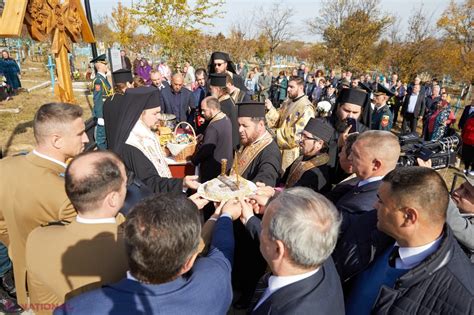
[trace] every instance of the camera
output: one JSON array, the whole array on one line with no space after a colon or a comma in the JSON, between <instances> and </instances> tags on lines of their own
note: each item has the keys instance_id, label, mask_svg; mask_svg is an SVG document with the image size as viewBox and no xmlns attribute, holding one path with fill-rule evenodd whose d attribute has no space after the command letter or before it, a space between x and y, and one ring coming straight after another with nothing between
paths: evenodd
<instances>
[{"instance_id":1,"label":"camera","mask_svg":"<svg viewBox=\"0 0 474 315\"><path fill-rule=\"evenodd\" d=\"M442 169L450 166L454 166L456 162L456 157L459 150L461 141L457 134L434 141L424 141L418 137L417 133L411 133L411 134L399 136L399 140L401 148L401 153L398 161L397 166L417 166L417 158L421 158L425 161L431 159L433 169Z\"/></svg>"}]
</instances>

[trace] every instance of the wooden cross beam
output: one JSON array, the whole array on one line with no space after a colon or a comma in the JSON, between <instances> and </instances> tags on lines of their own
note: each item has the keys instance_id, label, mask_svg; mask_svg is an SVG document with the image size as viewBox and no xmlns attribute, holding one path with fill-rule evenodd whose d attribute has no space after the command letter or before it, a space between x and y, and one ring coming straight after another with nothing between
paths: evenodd
<instances>
[{"instance_id":1,"label":"wooden cross beam","mask_svg":"<svg viewBox=\"0 0 474 315\"><path fill-rule=\"evenodd\" d=\"M95 42L95 39L81 4L79 0L7 0L0 21L0 36L7 37L19 37L24 23L26 25L30 34L33 39L42 42L51 39L52 44L51 49L56 59L58 78L55 88L55 94L61 101L71 103L76 103L74 97L68 55L72 50L72 43L77 43L82 41L89 43Z\"/></svg>"}]
</instances>

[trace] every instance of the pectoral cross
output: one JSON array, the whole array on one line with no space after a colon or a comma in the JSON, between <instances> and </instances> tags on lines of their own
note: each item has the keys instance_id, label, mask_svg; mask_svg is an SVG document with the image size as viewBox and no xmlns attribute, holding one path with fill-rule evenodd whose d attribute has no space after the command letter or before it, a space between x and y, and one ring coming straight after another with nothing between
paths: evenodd
<instances>
[{"instance_id":1,"label":"pectoral cross","mask_svg":"<svg viewBox=\"0 0 474 315\"><path fill-rule=\"evenodd\" d=\"M11 37L20 37L22 27L25 23L31 36L35 40L42 42L52 39L51 50L54 54L57 66L58 79L55 86L55 94L62 102L75 103L73 92L68 53L72 51L72 43L76 43L82 41L89 43L95 42L95 38L89 25L86 16L79 0L11 0L6 2L0 21L0 36Z\"/></svg>"}]
</instances>

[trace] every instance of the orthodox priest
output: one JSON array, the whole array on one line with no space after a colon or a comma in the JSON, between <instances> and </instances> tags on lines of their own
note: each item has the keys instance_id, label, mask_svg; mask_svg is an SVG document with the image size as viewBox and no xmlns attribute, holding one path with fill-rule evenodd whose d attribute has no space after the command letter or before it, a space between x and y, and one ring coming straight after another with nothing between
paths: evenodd
<instances>
[{"instance_id":1,"label":"orthodox priest","mask_svg":"<svg viewBox=\"0 0 474 315\"><path fill-rule=\"evenodd\" d=\"M250 101L238 104L238 118L240 142L241 145L237 155L239 165L238 169L240 175L248 180L255 182L261 182L268 186L275 186L279 177L281 165L281 154L279 149L271 134L266 130L265 123L265 108L264 103L259 103Z\"/></svg>"},{"instance_id":2,"label":"orthodox priest","mask_svg":"<svg viewBox=\"0 0 474 315\"><path fill-rule=\"evenodd\" d=\"M232 145L234 150L238 147L239 143L239 138L237 118L237 107L233 100L230 96L228 87L226 86L227 78L229 74L214 73L210 75L210 87L211 95L217 98L219 102L221 107L221 111L229 118L232 123Z\"/></svg>"},{"instance_id":3,"label":"orthodox priest","mask_svg":"<svg viewBox=\"0 0 474 315\"><path fill-rule=\"evenodd\" d=\"M241 147L237 153L238 169L240 175L248 180L255 182L261 182L269 186L275 186L279 177L279 173L281 166L281 154L279 149L271 134L266 130L265 123L265 108L264 103L258 103L250 101L245 103L238 103L238 117L240 141ZM235 255L233 273L233 287L237 290L241 292L240 298L234 303L234 307L238 309L246 309L250 303L257 283L261 276L265 273L266 267L266 263L260 252L258 243L254 242L243 224L240 220L234 221Z\"/></svg>"},{"instance_id":4,"label":"orthodox priest","mask_svg":"<svg viewBox=\"0 0 474 315\"><path fill-rule=\"evenodd\" d=\"M361 133L370 129L366 126L370 123L370 115L366 114L371 112L370 98L367 92L362 89L356 88L345 88L341 90L337 100L337 107L332 116L326 119L335 129L334 134L329 143L329 165L331 169L330 175L331 179L331 183L337 183L347 176L339 166L338 159L338 154L342 148L348 135L355 132Z\"/></svg>"},{"instance_id":5,"label":"orthodox priest","mask_svg":"<svg viewBox=\"0 0 474 315\"><path fill-rule=\"evenodd\" d=\"M329 166L326 164L329 162L328 145L334 134L334 128L325 119L319 118L311 118L302 133L299 145L300 145L301 156L297 158L289 168L288 167L282 179L286 188L301 186L310 188L315 191L323 194L330 191L331 187L329 179Z\"/></svg>"},{"instance_id":6,"label":"orthodox priest","mask_svg":"<svg viewBox=\"0 0 474 315\"><path fill-rule=\"evenodd\" d=\"M106 99L103 106L103 114L104 118L105 126L106 137L108 145L108 149L113 150L113 140L116 135L119 128L119 118L121 107L124 103L125 99L125 93L127 89L132 87L133 77L130 70L121 69L112 73L114 84L114 94Z\"/></svg>"},{"instance_id":7,"label":"orthodox priest","mask_svg":"<svg viewBox=\"0 0 474 315\"><path fill-rule=\"evenodd\" d=\"M315 117L315 108L304 92L304 80L299 77L294 77L289 80L288 87L288 99L284 101L278 110L272 104L270 100L265 100L265 105L268 110L266 117L269 126L276 136L276 141L282 154L282 169L283 171L297 159L299 155L299 148L297 135L301 133L309 120Z\"/></svg>"},{"instance_id":8,"label":"orthodox priest","mask_svg":"<svg viewBox=\"0 0 474 315\"><path fill-rule=\"evenodd\" d=\"M247 88L245 87L244 80L236 73L235 66L230 57L228 53L216 51L212 53L209 63L208 68L208 73L210 74L217 73L224 74L226 73L230 75L233 80L234 85L242 91L247 92Z\"/></svg>"}]
</instances>

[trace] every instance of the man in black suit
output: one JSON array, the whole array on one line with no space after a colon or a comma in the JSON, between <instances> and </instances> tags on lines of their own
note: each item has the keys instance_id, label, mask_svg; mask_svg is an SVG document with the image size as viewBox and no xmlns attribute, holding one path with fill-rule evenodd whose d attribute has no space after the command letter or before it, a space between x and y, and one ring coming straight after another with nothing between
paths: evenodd
<instances>
[{"instance_id":1,"label":"man in black suit","mask_svg":"<svg viewBox=\"0 0 474 315\"><path fill-rule=\"evenodd\" d=\"M402 133L407 133L407 129L409 126L410 132L416 132L418 120L422 119L425 111L425 96L420 92L421 88L420 84L414 84L411 93L406 96L402 108L403 121L402 124Z\"/></svg>"},{"instance_id":2,"label":"man in black suit","mask_svg":"<svg viewBox=\"0 0 474 315\"><path fill-rule=\"evenodd\" d=\"M351 214L358 215L373 210L373 206L377 198L377 190L381 183L382 178L388 173L396 167L400 152L400 145L397 137L388 131L371 130L359 135L356 141L353 145L349 157L354 171L359 179L357 184L338 199L334 200L337 209L345 214Z\"/></svg>"},{"instance_id":3,"label":"man in black suit","mask_svg":"<svg viewBox=\"0 0 474 315\"><path fill-rule=\"evenodd\" d=\"M271 272L263 276L257 286L249 312L254 315L261 314L312 314L316 312L322 314L344 314L343 297L341 285L333 262L330 256L336 244L341 220L333 204L323 196L306 187L296 187L285 190L278 195L266 206L265 213L261 222L253 213L251 204L241 201L242 212L241 219L254 239L260 242L260 249L263 256L269 265Z\"/></svg>"}]
</instances>

